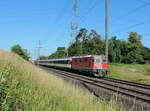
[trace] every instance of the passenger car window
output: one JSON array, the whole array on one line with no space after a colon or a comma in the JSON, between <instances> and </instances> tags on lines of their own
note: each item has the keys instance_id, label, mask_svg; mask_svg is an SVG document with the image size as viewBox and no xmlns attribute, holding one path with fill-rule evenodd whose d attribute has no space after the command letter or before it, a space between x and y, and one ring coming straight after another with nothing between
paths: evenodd
<instances>
[{"instance_id":1,"label":"passenger car window","mask_svg":"<svg viewBox=\"0 0 150 111\"><path fill-rule=\"evenodd\" d=\"M82 62L82 59L80 57L80 62Z\"/></svg>"},{"instance_id":2,"label":"passenger car window","mask_svg":"<svg viewBox=\"0 0 150 111\"><path fill-rule=\"evenodd\" d=\"M94 59L92 59L92 62L94 62Z\"/></svg>"},{"instance_id":3,"label":"passenger car window","mask_svg":"<svg viewBox=\"0 0 150 111\"><path fill-rule=\"evenodd\" d=\"M86 59L85 57L84 62L87 62L87 58Z\"/></svg>"},{"instance_id":4,"label":"passenger car window","mask_svg":"<svg viewBox=\"0 0 150 111\"><path fill-rule=\"evenodd\" d=\"M75 59L75 63L77 63L77 59Z\"/></svg>"}]
</instances>

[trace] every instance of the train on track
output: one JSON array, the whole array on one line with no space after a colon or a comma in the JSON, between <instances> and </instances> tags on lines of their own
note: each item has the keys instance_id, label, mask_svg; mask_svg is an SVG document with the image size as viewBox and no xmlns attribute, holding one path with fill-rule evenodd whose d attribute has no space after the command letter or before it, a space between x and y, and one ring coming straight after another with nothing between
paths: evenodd
<instances>
[{"instance_id":1,"label":"train on track","mask_svg":"<svg viewBox=\"0 0 150 111\"><path fill-rule=\"evenodd\" d=\"M51 59L47 60L37 60L36 59L35 64L49 67L52 67L64 70L70 70L82 72L86 72L93 75L97 77L106 77L108 73L108 64L106 60L105 56L101 55L88 55L84 56L76 56L68 58Z\"/></svg>"}]
</instances>

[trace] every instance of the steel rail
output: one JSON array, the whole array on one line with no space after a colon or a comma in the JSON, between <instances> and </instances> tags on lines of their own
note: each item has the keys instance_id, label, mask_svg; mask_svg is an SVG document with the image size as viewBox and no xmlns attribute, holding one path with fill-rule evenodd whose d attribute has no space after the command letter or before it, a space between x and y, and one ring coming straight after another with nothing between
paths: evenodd
<instances>
[{"instance_id":1,"label":"steel rail","mask_svg":"<svg viewBox=\"0 0 150 111\"><path fill-rule=\"evenodd\" d=\"M102 80L108 81L113 83L117 83L130 86L140 88L145 90L150 91L150 85L146 84L138 83L129 81L123 80L112 78L97 78L99 79L94 78L89 78L96 81L94 82L102 82ZM76 73L68 72L67 73L75 74L78 75ZM85 76L84 77L88 78L90 77ZM150 97L150 92L148 94ZM83 75L79 75L77 76L81 76ZM61 69L61 71L62 71L62 70ZM66 72L66 71L65 70L65 72Z\"/></svg>"},{"instance_id":2,"label":"steel rail","mask_svg":"<svg viewBox=\"0 0 150 111\"><path fill-rule=\"evenodd\" d=\"M119 83L124 84L124 83L128 85L142 88L150 90L150 85L146 84L139 83L130 81L117 79L109 77L110 78L103 78L101 79L108 80L114 82L115 82Z\"/></svg>"}]
</instances>

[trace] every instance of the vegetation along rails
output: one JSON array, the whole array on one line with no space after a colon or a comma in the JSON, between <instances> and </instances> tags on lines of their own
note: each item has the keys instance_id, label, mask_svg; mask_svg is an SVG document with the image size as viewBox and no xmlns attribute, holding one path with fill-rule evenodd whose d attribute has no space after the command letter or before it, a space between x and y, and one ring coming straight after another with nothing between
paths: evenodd
<instances>
[{"instance_id":1,"label":"vegetation along rails","mask_svg":"<svg viewBox=\"0 0 150 111\"><path fill-rule=\"evenodd\" d=\"M53 72L69 78L77 80L81 82L81 83L93 85L94 86L103 88L111 91L116 92L119 94L134 98L136 98L136 100L139 100L146 103L150 104L150 85L148 85L137 83L134 84L134 83L127 81L115 79L113 81L113 78L103 78L101 79L88 77L83 75L79 75L74 73L64 71L51 68L46 69L48 70L48 69Z\"/></svg>"}]
</instances>

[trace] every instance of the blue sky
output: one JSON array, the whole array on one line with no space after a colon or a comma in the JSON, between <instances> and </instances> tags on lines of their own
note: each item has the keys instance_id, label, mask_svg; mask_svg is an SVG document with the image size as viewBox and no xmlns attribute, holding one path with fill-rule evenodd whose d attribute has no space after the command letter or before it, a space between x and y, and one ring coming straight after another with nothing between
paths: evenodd
<instances>
[{"instance_id":1,"label":"blue sky","mask_svg":"<svg viewBox=\"0 0 150 111\"><path fill-rule=\"evenodd\" d=\"M71 31L70 26L72 14L72 4L73 0L0 0L0 39L1 37L0 44L0 48L7 50L10 50L10 47L16 44L20 44L24 49L28 49L33 57L36 54L38 45L38 40L41 40L42 47L41 51L41 55L48 55L56 50L58 46L68 46L70 39L70 33ZM116 35L118 39L126 40L128 36L128 32L133 31L137 32L143 36L142 41L144 45L150 48L150 22L146 23L142 25L139 25L133 28L125 28L149 20L150 20L150 0L109 0L109 38L114 35ZM94 29L104 38L104 33L105 29L104 25L105 21L105 0L78 0L78 8L79 24L79 28L85 27L89 30ZM148 6L144 4L149 3Z\"/></svg>"}]
</instances>

